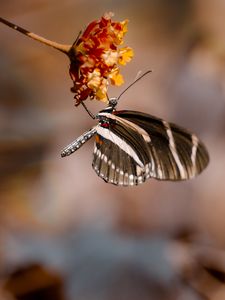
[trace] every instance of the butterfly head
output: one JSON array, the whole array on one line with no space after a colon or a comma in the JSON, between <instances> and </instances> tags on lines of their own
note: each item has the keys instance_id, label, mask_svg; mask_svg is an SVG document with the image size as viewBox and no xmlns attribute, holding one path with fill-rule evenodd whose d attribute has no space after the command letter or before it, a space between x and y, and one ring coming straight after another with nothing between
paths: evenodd
<instances>
[{"instance_id":1,"label":"butterfly head","mask_svg":"<svg viewBox=\"0 0 225 300\"><path fill-rule=\"evenodd\" d=\"M118 99L118 98L114 97L116 98L111 98L109 99L109 103L107 107L102 110L96 115L96 119L100 120L99 121L100 126L105 128L109 128L109 126L113 124L113 120L107 116L109 115L107 114L112 114L116 111L116 107Z\"/></svg>"},{"instance_id":2,"label":"butterfly head","mask_svg":"<svg viewBox=\"0 0 225 300\"><path fill-rule=\"evenodd\" d=\"M102 113L111 113L115 111L117 104L118 98L114 97L116 98L110 98L109 101L108 106L99 112Z\"/></svg>"},{"instance_id":3,"label":"butterfly head","mask_svg":"<svg viewBox=\"0 0 225 300\"><path fill-rule=\"evenodd\" d=\"M118 98L116 97L112 98L110 98L109 101L109 107L112 107L114 110L115 108L116 107L118 102Z\"/></svg>"}]
</instances>

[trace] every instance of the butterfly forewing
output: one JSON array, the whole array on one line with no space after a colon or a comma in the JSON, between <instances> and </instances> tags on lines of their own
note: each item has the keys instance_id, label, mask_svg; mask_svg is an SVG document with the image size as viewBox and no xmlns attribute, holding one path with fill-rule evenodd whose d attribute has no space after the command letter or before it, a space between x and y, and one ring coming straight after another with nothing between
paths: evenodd
<instances>
[{"instance_id":1,"label":"butterfly forewing","mask_svg":"<svg viewBox=\"0 0 225 300\"><path fill-rule=\"evenodd\" d=\"M137 125L143 129L149 134L150 142L147 142L149 154L150 172L150 176L162 180L183 180L192 178L201 172L207 165L209 161L208 153L204 145L195 135L180 127L172 123L169 123L163 120L144 113L132 111L117 111L116 115Z\"/></svg>"}]
</instances>

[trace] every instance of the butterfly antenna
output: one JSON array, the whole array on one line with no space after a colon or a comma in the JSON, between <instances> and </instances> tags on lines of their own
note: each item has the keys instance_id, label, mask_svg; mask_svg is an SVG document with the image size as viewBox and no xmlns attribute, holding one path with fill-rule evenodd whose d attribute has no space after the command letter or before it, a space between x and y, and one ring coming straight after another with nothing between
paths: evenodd
<instances>
[{"instance_id":1,"label":"butterfly antenna","mask_svg":"<svg viewBox=\"0 0 225 300\"><path fill-rule=\"evenodd\" d=\"M139 77L132 82L119 96L117 99L117 102L125 92L132 86L141 79L148 74L152 72L152 70L149 70L147 71Z\"/></svg>"},{"instance_id":2,"label":"butterfly antenna","mask_svg":"<svg viewBox=\"0 0 225 300\"><path fill-rule=\"evenodd\" d=\"M142 72L141 69L139 72L138 70L136 77L135 76L134 81L141 76Z\"/></svg>"}]
</instances>

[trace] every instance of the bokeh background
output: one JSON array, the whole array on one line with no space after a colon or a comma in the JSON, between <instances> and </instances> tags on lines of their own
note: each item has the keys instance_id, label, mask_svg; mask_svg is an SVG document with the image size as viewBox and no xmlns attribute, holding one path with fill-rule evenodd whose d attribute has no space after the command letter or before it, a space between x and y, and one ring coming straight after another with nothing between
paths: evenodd
<instances>
[{"instance_id":1,"label":"bokeh background","mask_svg":"<svg viewBox=\"0 0 225 300\"><path fill-rule=\"evenodd\" d=\"M77 153L61 160L60 150L94 124L82 107L76 108L70 88L73 84L68 74L69 62L67 57L53 49L36 42L1 24L0 87L0 293L1 299L126 299L194 299L225 300L224 276L225 267L225 142L225 0L144 0L140 1L72 0L57 1L49 0L10 0L6 1L0 0L1 16L18 25L52 40L67 44L72 43L80 30L93 20L99 18L107 11L115 12L114 20L130 19L125 44L134 49L135 58L121 70L126 82L124 86L110 89L109 96L117 96L134 79L139 71L154 70L123 95L118 108L143 111L176 123L198 134L207 146L210 154L210 166L197 178L187 182L174 183L151 180L137 187L127 188L113 186L102 181L91 168L93 140L84 145ZM104 104L92 101L86 104L95 114Z\"/></svg>"}]
</instances>

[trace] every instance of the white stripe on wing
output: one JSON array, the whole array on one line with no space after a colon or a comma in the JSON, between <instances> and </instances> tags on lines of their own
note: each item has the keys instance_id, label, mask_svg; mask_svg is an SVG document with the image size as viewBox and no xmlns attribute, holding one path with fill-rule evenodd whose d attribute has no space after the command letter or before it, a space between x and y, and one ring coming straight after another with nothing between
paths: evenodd
<instances>
[{"instance_id":1,"label":"white stripe on wing","mask_svg":"<svg viewBox=\"0 0 225 300\"><path fill-rule=\"evenodd\" d=\"M180 160L179 156L177 152L175 143L172 131L170 127L169 123L163 120L163 123L165 127L167 135L169 139L169 147L175 161L180 173L181 179L185 179L186 177L185 169L184 168Z\"/></svg>"},{"instance_id":2,"label":"white stripe on wing","mask_svg":"<svg viewBox=\"0 0 225 300\"><path fill-rule=\"evenodd\" d=\"M122 124L131 128L135 131L139 133L143 138L145 141L149 143L151 140L151 139L149 135L144 129L137 125L132 122L118 116L114 115L110 113L106 113L102 112L103 113L98 113L98 116L104 116L109 119L116 120L117 120L122 123Z\"/></svg>"},{"instance_id":3,"label":"white stripe on wing","mask_svg":"<svg viewBox=\"0 0 225 300\"><path fill-rule=\"evenodd\" d=\"M111 142L115 144L126 153L133 158L138 165L143 169L144 168L144 164L142 162L139 158L137 154L132 147L123 140L118 136L112 132L107 128L104 128L99 125L96 128L98 134L104 138L111 141Z\"/></svg>"}]
</instances>

